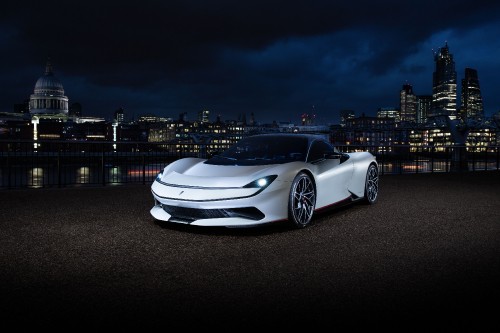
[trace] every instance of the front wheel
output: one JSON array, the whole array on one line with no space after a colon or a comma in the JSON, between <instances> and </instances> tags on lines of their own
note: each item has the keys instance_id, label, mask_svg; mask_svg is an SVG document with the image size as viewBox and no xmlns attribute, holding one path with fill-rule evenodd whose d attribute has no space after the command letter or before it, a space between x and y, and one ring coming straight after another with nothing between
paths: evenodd
<instances>
[{"instance_id":1,"label":"front wheel","mask_svg":"<svg viewBox=\"0 0 500 333\"><path fill-rule=\"evenodd\" d=\"M378 198L379 186L379 177L378 168L375 164L371 164L368 169L366 176L365 187L365 201L369 204L375 204Z\"/></svg>"},{"instance_id":2,"label":"front wheel","mask_svg":"<svg viewBox=\"0 0 500 333\"><path fill-rule=\"evenodd\" d=\"M303 228L309 225L313 215L316 201L316 194L314 185L309 175L301 171L293 180L289 196L288 212L289 220L296 228Z\"/></svg>"}]
</instances>

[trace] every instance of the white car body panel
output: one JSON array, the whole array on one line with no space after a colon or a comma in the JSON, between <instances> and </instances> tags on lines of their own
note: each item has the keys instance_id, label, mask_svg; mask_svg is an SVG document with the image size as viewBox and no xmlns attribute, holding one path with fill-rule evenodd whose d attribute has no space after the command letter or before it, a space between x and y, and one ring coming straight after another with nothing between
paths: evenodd
<instances>
[{"instance_id":1,"label":"white car body panel","mask_svg":"<svg viewBox=\"0 0 500 333\"><path fill-rule=\"evenodd\" d=\"M353 165L353 173L351 178L351 182L349 186L349 191L358 197L362 197L364 194L366 175L367 170L370 164L375 163L376 165L375 157L368 152L357 152L353 153L349 153L350 158L349 159Z\"/></svg>"},{"instance_id":2,"label":"white car body panel","mask_svg":"<svg viewBox=\"0 0 500 333\"><path fill-rule=\"evenodd\" d=\"M313 173L315 176L315 181L317 190L316 205L316 209L320 209L346 199L350 196L349 190L348 190L351 177L353 170L353 164L348 160L341 164L337 158L336 160L326 160L314 166L316 167Z\"/></svg>"},{"instance_id":3,"label":"white car body panel","mask_svg":"<svg viewBox=\"0 0 500 333\"><path fill-rule=\"evenodd\" d=\"M153 183L151 189L156 203L150 213L158 220L204 226L244 227L288 219L288 203L292 181L301 172L309 173L316 186L316 211L345 200L363 198L364 194L367 169L372 163L376 165L375 157L368 152L348 153L349 158L341 163L340 159L328 158L314 164L300 161L279 164L243 166L205 164L206 159L186 158L176 161L165 167L163 173ZM245 186L261 178L274 175L278 177L263 189ZM192 212L200 215L192 220L172 216L170 212L180 210L180 216L188 215ZM263 217L258 219L254 216L256 211L260 211ZM254 214L251 219L246 217L247 210ZM221 217L221 211L229 212L229 216Z\"/></svg>"}]
</instances>

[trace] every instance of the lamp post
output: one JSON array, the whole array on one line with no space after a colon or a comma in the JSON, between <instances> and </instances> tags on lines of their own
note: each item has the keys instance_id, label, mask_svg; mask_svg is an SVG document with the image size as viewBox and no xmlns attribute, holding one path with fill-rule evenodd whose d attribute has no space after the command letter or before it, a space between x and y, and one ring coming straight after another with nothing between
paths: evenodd
<instances>
[{"instance_id":1,"label":"lamp post","mask_svg":"<svg viewBox=\"0 0 500 333\"><path fill-rule=\"evenodd\" d=\"M37 139L38 141L38 129L37 127L39 123L39 119L37 116L33 116L31 121L34 127L33 128L33 140L34 142L33 147L35 151L37 150L38 146Z\"/></svg>"}]
</instances>

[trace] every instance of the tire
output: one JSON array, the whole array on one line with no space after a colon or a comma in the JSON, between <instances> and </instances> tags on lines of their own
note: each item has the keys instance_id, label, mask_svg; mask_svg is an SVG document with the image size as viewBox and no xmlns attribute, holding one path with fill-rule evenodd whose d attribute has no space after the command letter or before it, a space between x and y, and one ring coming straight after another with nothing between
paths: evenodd
<instances>
[{"instance_id":1,"label":"tire","mask_svg":"<svg viewBox=\"0 0 500 333\"><path fill-rule=\"evenodd\" d=\"M288 218L294 227L299 228L306 228L310 223L314 212L316 201L316 193L314 185L309 175L301 171L295 178L292 183L289 196L288 211Z\"/></svg>"},{"instance_id":2,"label":"tire","mask_svg":"<svg viewBox=\"0 0 500 333\"><path fill-rule=\"evenodd\" d=\"M366 176L365 185L365 192L364 190L365 202L368 204L374 204L378 201L379 183L379 177L378 168L376 164L371 164L368 168Z\"/></svg>"}]
</instances>

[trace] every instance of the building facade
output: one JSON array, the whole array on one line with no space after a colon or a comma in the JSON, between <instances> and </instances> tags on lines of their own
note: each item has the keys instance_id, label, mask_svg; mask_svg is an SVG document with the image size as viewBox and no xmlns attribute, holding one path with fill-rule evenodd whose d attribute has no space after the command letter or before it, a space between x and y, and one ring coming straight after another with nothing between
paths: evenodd
<instances>
[{"instance_id":1,"label":"building facade","mask_svg":"<svg viewBox=\"0 0 500 333\"><path fill-rule=\"evenodd\" d=\"M417 114L417 100L416 96L413 92L412 85L408 84L404 84L400 93L400 118L401 122L416 122Z\"/></svg>"},{"instance_id":2,"label":"building facade","mask_svg":"<svg viewBox=\"0 0 500 333\"><path fill-rule=\"evenodd\" d=\"M30 97L29 108L31 115L68 115L68 97L64 95L64 89L61 83L54 75L50 61L48 61L46 65L45 74L36 81L34 92Z\"/></svg>"},{"instance_id":3,"label":"building facade","mask_svg":"<svg viewBox=\"0 0 500 333\"><path fill-rule=\"evenodd\" d=\"M463 120L470 119L476 120L480 120L484 118L483 100L481 94L477 70L470 68L465 68L465 75L463 80L462 78L461 103L461 108L460 115Z\"/></svg>"},{"instance_id":4,"label":"building facade","mask_svg":"<svg viewBox=\"0 0 500 333\"><path fill-rule=\"evenodd\" d=\"M210 120L210 111L208 110L201 110L203 111L199 111L198 116L198 121L204 123L208 123Z\"/></svg>"},{"instance_id":5,"label":"building facade","mask_svg":"<svg viewBox=\"0 0 500 333\"><path fill-rule=\"evenodd\" d=\"M419 124L423 124L427 121L427 117L431 114L432 102L432 96L430 95L421 95L417 96L417 103L416 122Z\"/></svg>"},{"instance_id":6,"label":"building facade","mask_svg":"<svg viewBox=\"0 0 500 333\"><path fill-rule=\"evenodd\" d=\"M432 116L446 115L453 120L457 118L457 107L456 103L457 95L457 74L455 68L455 63L453 59L453 55L449 52L449 48L446 42L446 45L438 50L434 56L435 66L435 70L433 74L433 84L432 107Z\"/></svg>"},{"instance_id":7,"label":"building facade","mask_svg":"<svg viewBox=\"0 0 500 333\"><path fill-rule=\"evenodd\" d=\"M340 125L343 127L345 127L347 123L348 120L351 119L355 118L355 112L352 110L343 110L341 111L340 112Z\"/></svg>"},{"instance_id":8,"label":"building facade","mask_svg":"<svg viewBox=\"0 0 500 333\"><path fill-rule=\"evenodd\" d=\"M382 107L377 110L377 118L393 118L395 123L400 123L401 119L400 115L400 111L397 108L393 107Z\"/></svg>"}]
</instances>

